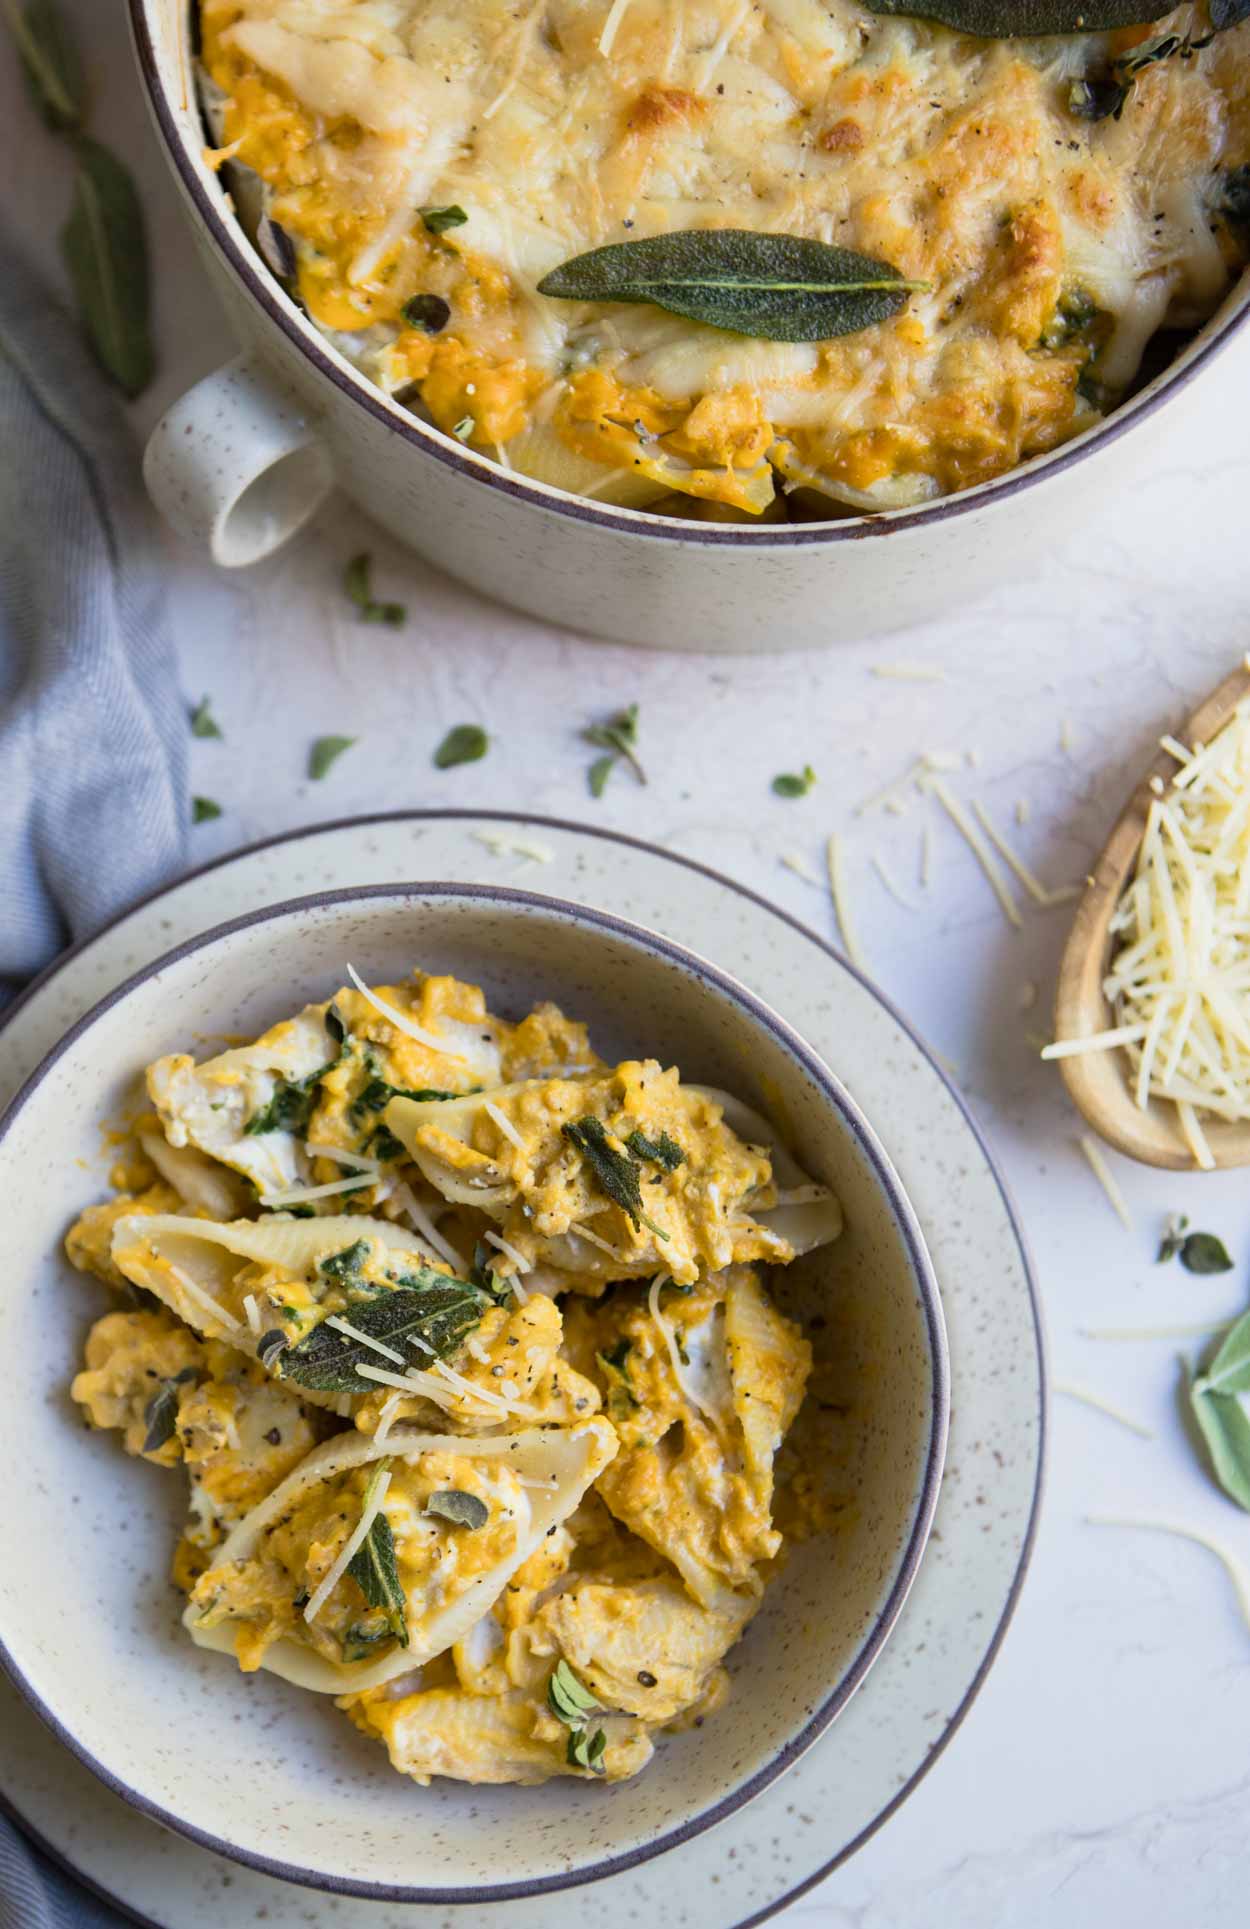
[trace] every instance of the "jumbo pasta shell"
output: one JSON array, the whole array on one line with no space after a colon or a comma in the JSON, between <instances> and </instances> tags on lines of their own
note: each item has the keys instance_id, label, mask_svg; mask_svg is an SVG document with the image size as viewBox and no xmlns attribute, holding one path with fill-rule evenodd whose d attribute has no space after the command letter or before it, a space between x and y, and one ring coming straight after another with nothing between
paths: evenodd
<instances>
[{"instance_id":1,"label":"jumbo pasta shell","mask_svg":"<svg viewBox=\"0 0 1250 1929\"><path fill-rule=\"evenodd\" d=\"M606 1421L595 1419L570 1429L532 1429L514 1434L476 1439L455 1438L396 1427L383 1442L357 1434L339 1436L315 1449L275 1490L234 1528L220 1550L213 1568L249 1563L268 1530L300 1503L317 1483L381 1461L418 1463L424 1455L453 1453L459 1458L507 1466L527 1483L528 1516L507 1556L437 1601L405 1596L409 1642L373 1664L332 1662L298 1637L301 1625L268 1648L260 1665L297 1685L326 1694L362 1693L419 1667L457 1642L486 1614L512 1576L552 1529L565 1520L618 1450L615 1431ZM182 1622L198 1646L227 1654L234 1651L233 1621L225 1620L204 1627L195 1602L185 1611Z\"/></svg>"}]
</instances>

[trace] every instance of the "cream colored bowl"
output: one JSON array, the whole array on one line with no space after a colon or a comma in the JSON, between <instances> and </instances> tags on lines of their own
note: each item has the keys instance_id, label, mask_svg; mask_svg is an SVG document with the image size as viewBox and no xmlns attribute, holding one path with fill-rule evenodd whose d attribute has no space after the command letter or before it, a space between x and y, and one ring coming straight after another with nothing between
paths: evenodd
<instances>
[{"instance_id":1,"label":"cream colored bowl","mask_svg":"<svg viewBox=\"0 0 1250 1929\"><path fill-rule=\"evenodd\" d=\"M498 1899L568 1886L644 1860L722 1820L783 1772L835 1718L880 1652L918 1567L938 1494L948 1410L945 1334L932 1271L914 1215L876 1138L839 1082L784 1023L733 980L667 941L601 913L518 892L429 884L344 891L264 909L191 941L123 985L65 1036L0 1121L0 1153L11 1207L0 1345L11 1366L5 1398L11 1470L0 1500L0 1652L18 1685L72 1749L128 1801L195 1839L249 1864L311 1885L403 1900ZM166 1573L181 1514L179 1480L121 1455L114 1439L86 1434L67 1394L86 1328L102 1309L102 1288L68 1269L58 1245L81 1203L105 1189L100 1122L125 1110L142 1064L203 1034L252 1033L341 980L348 957L372 980L401 977L415 961L483 983L493 1007L514 1016L545 996L586 1017L604 1053L650 1052L763 1108L813 1173L839 1191L849 1224L839 1244L801 1263L800 1304L835 1331L852 1409L838 1453L838 1525L795 1549L730 1663L735 1687L727 1708L701 1730L663 1740L645 1774L617 1787L560 1782L537 1788L414 1787L326 1704L269 1675L243 1678L229 1661L188 1644Z\"/></svg>"},{"instance_id":2,"label":"cream colored bowl","mask_svg":"<svg viewBox=\"0 0 1250 1929\"><path fill-rule=\"evenodd\" d=\"M145 464L149 489L168 520L227 567L251 563L274 551L308 519L336 481L400 541L476 588L537 615L589 634L675 650L776 651L820 646L896 628L935 614L1011 577L1069 530L1088 522L1099 501L1137 481L1162 424L1160 406L1206 365L1250 310L1247 281L1170 368L1107 420L1064 447L997 480L919 510L793 526L686 524L649 513L606 507L505 471L389 401L324 339L263 266L235 218L223 184L206 165L189 48L190 0L128 0L142 82L205 262L242 343L242 357L183 396L153 433Z\"/></svg>"}]
</instances>

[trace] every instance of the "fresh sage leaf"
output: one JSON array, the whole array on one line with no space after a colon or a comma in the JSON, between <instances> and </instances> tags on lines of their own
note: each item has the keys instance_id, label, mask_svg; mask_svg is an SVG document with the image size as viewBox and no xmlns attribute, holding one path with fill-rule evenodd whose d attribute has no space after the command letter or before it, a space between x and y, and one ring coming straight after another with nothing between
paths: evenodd
<instances>
[{"instance_id":1,"label":"fresh sage leaf","mask_svg":"<svg viewBox=\"0 0 1250 1929\"><path fill-rule=\"evenodd\" d=\"M648 303L687 318L756 339L808 342L831 339L884 321L901 310L913 290L928 285L904 280L890 265L871 257L806 237L738 229L683 230L601 247L567 262L539 281L539 294L579 301Z\"/></svg>"},{"instance_id":2,"label":"fresh sage leaf","mask_svg":"<svg viewBox=\"0 0 1250 1929\"><path fill-rule=\"evenodd\" d=\"M328 1063L298 1082L279 1078L269 1102L250 1118L244 1128L244 1136L257 1136L280 1130L299 1134L306 1130L317 1102L317 1087L319 1082L332 1067Z\"/></svg>"},{"instance_id":3,"label":"fresh sage leaf","mask_svg":"<svg viewBox=\"0 0 1250 1929\"><path fill-rule=\"evenodd\" d=\"M603 1757L606 1751L607 1737L606 1732L601 1726L593 1730L586 1729L570 1732L566 1752L566 1760L570 1766L578 1766L597 1774L603 1773Z\"/></svg>"},{"instance_id":4,"label":"fresh sage leaf","mask_svg":"<svg viewBox=\"0 0 1250 1929\"><path fill-rule=\"evenodd\" d=\"M638 1129L629 1132L624 1143L637 1160L658 1164L668 1171L676 1170L685 1160L685 1152L663 1129L653 1139Z\"/></svg>"},{"instance_id":5,"label":"fresh sage leaf","mask_svg":"<svg viewBox=\"0 0 1250 1929\"><path fill-rule=\"evenodd\" d=\"M213 799L199 795L192 797L192 822L196 824L220 818L223 808Z\"/></svg>"},{"instance_id":6,"label":"fresh sage leaf","mask_svg":"<svg viewBox=\"0 0 1250 1929\"><path fill-rule=\"evenodd\" d=\"M439 235L449 230L466 224L469 218L465 210L456 204L439 207L426 207L421 210L423 224L429 233Z\"/></svg>"},{"instance_id":7,"label":"fresh sage leaf","mask_svg":"<svg viewBox=\"0 0 1250 1929\"><path fill-rule=\"evenodd\" d=\"M1203 1390L1228 1395L1250 1391L1250 1314L1246 1314L1231 1329L1197 1383Z\"/></svg>"},{"instance_id":8,"label":"fresh sage leaf","mask_svg":"<svg viewBox=\"0 0 1250 1929\"><path fill-rule=\"evenodd\" d=\"M198 1377L196 1367L187 1367L172 1377L164 1379L145 1407L143 1418L147 1430L141 1451L146 1454L158 1451L175 1433L178 1410L178 1390L180 1386Z\"/></svg>"},{"instance_id":9,"label":"fresh sage leaf","mask_svg":"<svg viewBox=\"0 0 1250 1929\"><path fill-rule=\"evenodd\" d=\"M585 742L610 753L607 759L599 759L591 771L591 787L593 795L601 795L612 765L617 758L622 758L630 764L640 784L647 784L646 774L637 756L639 705L635 702L603 722L588 726L582 733ZM595 772L606 762L606 767L596 789Z\"/></svg>"},{"instance_id":10,"label":"fresh sage leaf","mask_svg":"<svg viewBox=\"0 0 1250 1929\"><path fill-rule=\"evenodd\" d=\"M635 1228L644 1225L658 1237L667 1239L667 1234L642 1211L640 1171L636 1161L612 1148L602 1122L593 1115L585 1115L580 1120L562 1124L562 1134L581 1154L600 1190L627 1214Z\"/></svg>"},{"instance_id":11,"label":"fresh sage leaf","mask_svg":"<svg viewBox=\"0 0 1250 1929\"><path fill-rule=\"evenodd\" d=\"M1186 1234L1178 1250L1181 1263L1187 1271L1197 1275L1219 1274L1233 1269L1233 1262L1221 1240L1215 1235L1202 1232L1195 1232Z\"/></svg>"},{"instance_id":12,"label":"fresh sage leaf","mask_svg":"<svg viewBox=\"0 0 1250 1929\"><path fill-rule=\"evenodd\" d=\"M78 163L73 208L62 233L62 247L82 319L96 356L107 374L128 398L134 399L147 387L155 366L149 330L149 270L142 208L131 176L121 161L99 143L79 135L75 142Z\"/></svg>"},{"instance_id":13,"label":"fresh sage leaf","mask_svg":"<svg viewBox=\"0 0 1250 1929\"><path fill-rule=\"evenodd\" d=\"M617 761L616 755L605 755L595 760L588 769L588 784L591 795L599 799L603 794L608 780Z\"/></svg>"},{"instance_id":14,"label":"fresh sage leaf","mask_svg":"<svg viewBox=\"0 0 1250 1929\"><path fill-rule=\"evenodd\" d=\"M481 760L487 753L489 741L486 733L479 725L467 724L454 727L448 732L434 753L433 764L440 770Z\"/></svg>"},{"instance_id":15,"label":"fresh sage leaf","mask_svg":"<svg viewBox=\"0 0 1250 1929\"><path fill-rule=\"evenodd\" d=\"M1172 10L1167 0L864 0L869 11L879 16L917 18L938 22L958 32L988 39L1029 38L1099 33L1126 27L1151 24ZM1245 4L1245 0L1225 0L1225 4Z\"/></svg>"},{"instance_id":16,"label":"fresh sage leaf","mask_svg":"<svg viewBox=\"0 0 1250 1929\"><path fill-rule=\"evenodd\" d=\"M373 1519L366 1537L348 1564L347 1571L360 1587L370 1607L383 1611L388 1631L402 1647L407 1647L409 1640L404 1592L398 1575L392 1529L384 1512L380 1510ZM381 1462L371 1479L364 1496L364 1509L371 1504L378 1480L389 1463Z\"/></svg>"},{"instance_id":17,"label":"fresh sage leaf","mask_svg":"<svg viewBox=\"0 0 1250 1929\"><path fill-rule=\"evenodd\" d=\"M341 755L357 743L357 738L344 736L326 736L316 740L311 748L308 767L308 774L311 780L322 780Z\"/></svg>"},{"instance_id":18,"label":"fresh sage leaf","mask_svg":"<svg viewBox=\"0 0 1250 1929\"><path fill-rule=\"evenodd\" d=\"M816 775L811 765L807 763L801 773L783 773L773 777L771 789L777 796L791 799L805 796L816 783Z\"/></svg>"},{"instance_id":19,"label":"fresh sage leaf","mask_svg":"<svg viewBox=\"0 0 1250 1929\"><path fill-rule=\"evenodd\" d=\"M212 714L210 698L206 694L192 711L190 717L191 734L198 739L222 739L223 732Z\"/></svg>"},{"instance_id":20,"label":"fresh sage leaf","mask_svg":"<svg viewBox=\"0 0 1250 1929\"><path fill-rule=\"evenodd\" d=\"M1211 1390L1203 1378L1191 1385L1191 1406L1208 1451L1215 1474L1223 1490L1245 1510L1250 1511L1250 1421L1236 1396Z\"/></svg>"},{"instance_id":21,"label":"fresh sage leaf","mask_svg":"<svg viewBox=\"0 0 1250 1929\"><path fill-rule=\"evenodd\" d=\"M403 304L402 311L403 318L410 326L418 328L429 334L439 333L446 326L451 314L450 304L441 296L429 293L415 295Z\"/></svg>"},{"instance_id":22,"label":"fresh sage leaf","mask_svg":"<svg viewBox=\"0 0 1250 1929\"><path fill-rule=\"evenodd\" d=\"M369 553L364 552L353 557L345 567L343 581L345 592L356 607L363 622L383 623L394 628L401 625L406 621L406 607L400 603L374 600L371 588L372 559Z\"/></svg>"},{"instance_id":23,"label":"fresh sage leaf","mask_svg":"<svg viewBox=\"0 0 1250 1929\"><path fill-rule=\"evenodd\" d=\"M580 1679L565 1660L561 1658L549 1680L547 1698L550 1709L562 1722L571 1727L583 1727L588 1714L602 1710L602 1704Z\"/></svg>"},{"instance_id":24,"label":"fresh sage leaf","mask_svg":"<svg viewBox=\"0 0 1250 1929\"><path fill-rule=\"evenodd\" d=\"M427 1500L425 1512L470 1530L476 1530L485 1525L489 1517L489 1510L483 1501L477 1496L462 1490L453 1490L433 1492Z\"/></svg>"},{"instance_id":25,"label":"fresh sage leaf","mask_svg":"<svg viewBox=\"0 0 1250 1929\"><path fill-rule=\"evenodd\" d=\"M58 7L50 0L4 0L4 8L17 46L29 93L47 125L57 132L74 132L82 126L87 102L81 60Z\"/></svg>"},{"instance_id":26,"label":"fresh sage leaf","mask_svg":"<svg viewBox=\"0 0 1250 1929\"><path fill-rule=\"evenodd\" d=\"M439 1358L451 1353L476 1326L492 1301L474 1285L425 1267L397 1277L395 1289L353 1309L352 1323L369 1338L397 1350L414 1337L422 1343L414 1364L423 1365L427 1349ZM359 1374L358 1367L379 1365L376 1349L322 1323L282 1354L276 1365L277 1376L316 1391L362 1393L371 1383Z\"/></svg>"}]
</instances>

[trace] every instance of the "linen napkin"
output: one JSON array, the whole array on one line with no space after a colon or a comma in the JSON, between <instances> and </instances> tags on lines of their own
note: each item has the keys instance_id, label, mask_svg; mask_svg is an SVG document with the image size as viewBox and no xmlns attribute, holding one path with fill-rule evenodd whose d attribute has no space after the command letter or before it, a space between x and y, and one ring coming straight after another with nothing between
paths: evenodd
<instances>
[{"instance_id":1,"label":"linen napkin","mask_svg":"<svg viewBox=\"0 0 1250 1929\"><path fill-rule=\"evenodd\" d=\"M175 653L164 615L159 555L128 424L75 327L23 259L11 237L0 230L0 751L0 1004L58 952L182 869L185 860L187 719L178 691Z\"/></svg>"},{"instance_id":2,"label":"linen napkin","mask_svg":"<svg viewBox=\"0 0 1250 1929\"><path fill-rule=\"evenodd\" d=\"M184 867L187 716L178 692L174 649L164 621L158 556L128 424L73 325L0 230L0 844L0 1005L63 947ZM0 1813L0 1929L104 1929L123 1920L30 1846Z\"/></svg>"}]
</instances>

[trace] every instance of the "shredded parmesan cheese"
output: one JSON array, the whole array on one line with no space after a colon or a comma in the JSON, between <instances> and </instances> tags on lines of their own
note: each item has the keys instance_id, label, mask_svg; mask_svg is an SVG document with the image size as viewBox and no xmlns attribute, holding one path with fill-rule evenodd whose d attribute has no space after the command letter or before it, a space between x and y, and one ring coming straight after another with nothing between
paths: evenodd
<instances>
[{"instance_id":1,"label":"shredded parmesan cheese","mask_svg":"<svg viewBox=\"0 0 1250 1929\"><path fill-rule=\"evenodd\" d=\"M260 1200L262 1208L276 1210L313 1201L370 1185L374 1175L367 1172L315 1186L290 1188L280 1192L263 1195Z\"/></svg>"},{"instance_id":2,"label":"shredded parmesan cheese","mask_svg":"<svg viewBox=\"0 0 1250 1929\"><path fill-rule=\"evenodd\" d=\"M396 1392L389 1395L383 1403L374 1437L376 1442L382 1444L388 1436L403 1397L401 1393Z\"/></svg>"},{"instance_id":3,"label":"shredded parmesan cheese","mask_svg":"<svg viewBox=\"0 0 1250 1929\"><path fill-rule=\"evenodd\" d=\"M322 1606L347 1569L355 1555L366 1539L378 1514L381 1510L391 1478L390 1470L386 1470L375 1476L368 1489L360 1520L331 1567L310 1597L304 1609L304 1620L311 1625Z\"/></svg>"},{"instance_id":4,"label":"shredded parmesan cheese","mask_svg":"<svg viewBox=\"0 0 1250 1929\"><path fill-rule=\"evenodd\" d=\"M613 0L598 42L600 54L605 58L610 57L617 32L630 4L630 0Z\"/></svg>"},{"instance_id":5,"label":"shredded parmesan cheese","mask_svg":"<svg viewBox=\"0 0 1250 1929\"><path fill-rule=\"evenodd\" d=\"M1078 1328L1081 1337L1099 1341L1148 1341L1164 1339L1189 1339L1218 1336L1231 1331L1237 1320L1230 1319L1220 1322L1206 1322L1150 1328Z\"/></svg>"},{"instance_id":6,"label":"shredded parmesan cheese","mask_svg":"<svg viewBox=\"0 0 1250 1929\"><path fill-rule=\"evenodd\" d=\"M835 914L842 936L847 958L857 969L867 974L868 967L849 908L845 869L845 857L842 839L835 833L829 836L827 844L827 865L829 882Z\"/></svg>"},{"instance_id":7,"label":"shredded parmesan cheese","mask_svg":"<svg viewBox=\"0 0 1250 1929\"><path fill-rule=\"evenodd\" d=\"M259 1335L261 1328L261 1320L258 1304L253 1294L249 1293L244 1295L242 1302L250 1332Z\"/></svg>"},{"instance_id":8,"label":"shredded parmesan cheese","mask_svg":"<svg viewBox=\"0 0 1250 1929\"><path fill-rule=\"evenodd\" d=\"M533 863L549 863L555 860L553 852L544 846L498 833L477 831L470 833L475 840L497 856L515 855Z\"/></svg>"},{"instance_id":9,"label":"shredded parmesan cheese","mask_svg":"<svg viewBox=\"0 0 1250 1929\"><path fill-rule=\"evenodd\" d=\"M1128 1230L1132 1230L1132 1222L1127 1204L1108 1166L1102 1151L1090 1135L1084 1134L1078 1141L1081 1150L1116 1215Z\"/></svg>"},{"instance_id":10,"label":"shredded parmesan cheese","mask_svg":"<svg viewBox=\"0 0 1250 1929\"><path fill-rule=\"evenodd\" d=\"M1044 908L1051 908L1079 894L1080 887L1072 886L1052 890L1042 884L1000 833L982 804L974 799L973 810L991 843L1035 902Z\"/></svg>"},{"instance_id":11,"label":"shredded parmesan cheese","mask_svg":"<svg viewBox=\"0 0 1250 1929\"><path fill-rule=\"evenodd\" d=\"M483 1236L486 1242L494 1246L513 1262L520 1273L528 1273L532 1268L532 1262L514 1246L500 1235L488 1229Z\"/></svg>"},{"instance_id":12,"label":"shredded parmesan cheese","mask_svg":"<svg viewBox=\"0 0 1250 1929\"><path fill-rule=\"evenodd\" d=\"M306 1142L304 1149L309 1158L324 1158L362 1172L377 1174L382 1171L382 1162L370 1156L344 1150L340 1148Z\"/></svg>"},{"instance_id":13,"label":"shredded parmesan cheese","mask_svg":"<svg viewBox=\"0 0 1250 1929\"><path fill-rule=\"evenodd\" d=\"M904 908L914 911L918 908L914 900L905 893L892 876L882 859L874 853L871 859L872 865L889 894Z\"/></svg>"},{"instance_id":14,"label":"shredded parmesan cheese","mask_svg":"<svg viewBox=\"0 0 1250 1929\"><path fill-rule=\"evenodd\" d=\"M442 1236L428 1214L418 1202L409 1185L405 1183L397 1187L394 1195L396 1202L407 1216L411 1224L433 1253L460 1272L465 1270L465 1260Z\"/></svg>"},{"instance_id":15,"label":"shredded parmesan cheese","mask_svg":"<svg viewBox=\"0 0 1250 1929\"><path fill-rule=\"evenodd\" d=\"M890 680L922 682L943 682L947 680L946 672L938 667L912 662L896 662L870 666L870 673L878 678Z\"/></svg>"},{"instance_id":16,"label":"shredded parmesan cheese","mask_svg":"<svg viewBox=\"0 0 1250 1929\"><path fill-rule=\"evenodd\" d=\"M205 1311L231 1331L240 1331L240 1322L222 1306L216 1299L180 1268L171 1265L170 1270L172 1275L185 1292Z\"/></svg>"},{"instance_id":17,"label":"shredded parmesan cheese","mask_svg":"<svg viewBox=\"0 0 1250 1929\"><path fill-rule=\"evenodd\" d=\"M648 1297L649 1312L665 1342L673 1374L679 1388L690 1404L706 1418L713 1429L719 1432L721 1423L718 1414L703 1401L694 1385L686 1379L672 1324L665 1319L660 1306L660 1290L668 1281L666 1276L657 1274L651 1282Z\"/></svg>"},{"instance_id":18,"label":"shredded parmesan cheese","mask_svg":"<svg viewBox=\"0 0 1250 1929\"><path fill-rule=\"evenodd\" d=\"M1250 1588L1244 1567L1238 1557L1224 1545L1202 1531L1180 1523L1160 1519L1104 1515L1090 1515L1085 1518L1090 1525L1166 1533L1188 1540L1212 1553L1223 1565L1233 1585L1243 1617L1250 1628Z\"/></svg>"},{"instance_id":19,"label":"shredded parmesan cheese","mask_svg":"<svg viewBox=\"0 0 1250 1929\"><path fill-rule=\"evenodd\" d=\"M1116 1023L1091 1037L1056 1041L1045 1056L1122 1047L1128 1058L1134 1100L1144 1110L1152 1100L1170 1101L1196 1167L1209 1170L1216 1163L1205 1130L1211 1117L1235 1123L1250 1121L1250 1019L1245 1008L1250 985L1250 699L1244 699L1210 743L1189 750L1172 738L1163 741L1180 766L1154 793L1135 867L1112 917L1111 930L1117 945L1103 989Z\"/></svg>"},{"instance_id":20,"label":"shredded parmesan cheese","mask_svg":"<svg viewBox=\"0 0 1250 1929\"><path fill-rule=\"evenodd\" d=\"M1020 913L991 851L963 808L937 774L929 772L922 785L934 795L970 847L991 886L1005 916L1014 929L1020 929L1022 925Z\"/></svg>"},{"instance_id":21,"label":"shredded parmesan cheese","mask_svg":"<svg viewBox=\"0 0 1250 1929\"><path fill-rule=\"evenodd\" d=\"M408 1037L445 1057L458 1060L464 1055L451 1049L444 1040L423 1029L406 1015L376 996L365 984L350 962L346 966L347 974L357 991L377 1013Z\"/></svg>"},{"instance_id":22,"label":"shredded parmesan cheese","mask_svg":"<svg viewBox=\"0 0 1250 1929\"><path fill-rule=\"evenodd\" d=\"M1055 1392L1084 1404L1114 1420L1141 1438L1149 1440L1154 1438L1152 1430L1136 1420L1113 1404L1095 1393L1076 1384L1057 1382L1054 1386Z\"/></svg>"},{"instance_id":23,"label":"shredded parmesan cheese","mask_svg":"<svg viewBox=\"0 0 1250 1929\"><path fill-rule=\"evenodd\" d=\"M810 884L819 886L823 882L805 857L795 851L780 854L779 861L786 869Z\"/></svg>"},{"instance_id":24,"label":"shredded parmesan cheese","mask_svg":"<svg viewBox=\"0 0 1250 1929\"><path fill-rule=\"evenodd\" d=\"M381 1356L401 1366L408 1364L404 1356L385 1344L376 1340L339 1315L330 1315L324 1323L370 1349Z\"/></svg>"},{"instance_id":25,"label":"shredded parmesan cheese","mask_svg":"<svg viewBox=\"0 0 1250 1929\"><path fill-rule=\"evenodd\" d=\"M483 1110L501 1133L519 1152L525 1153L524 1141L503 1112L488 1099L483 1099Z\"/></svg>"}]
</instances>

